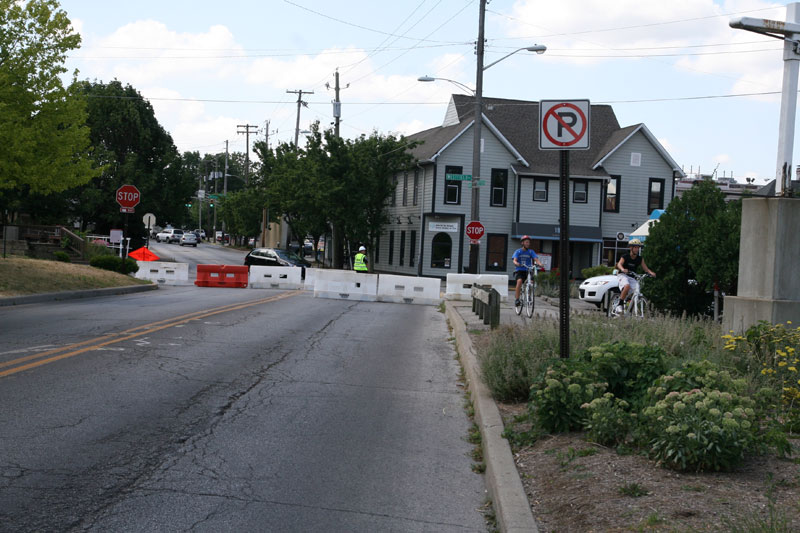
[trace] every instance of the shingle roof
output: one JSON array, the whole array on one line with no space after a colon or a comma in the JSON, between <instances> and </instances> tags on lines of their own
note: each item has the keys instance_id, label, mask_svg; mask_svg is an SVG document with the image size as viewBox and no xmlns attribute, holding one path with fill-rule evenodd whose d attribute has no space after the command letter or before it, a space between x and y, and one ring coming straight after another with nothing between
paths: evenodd
<instances>
[{"instance_id":1,"label":"shingle roof","mask_svg":"<svg viewBox=\"0 0 800 533\"><path fill-rule=\"evenodd\" d=\"M539 102L483 97L483 114L518 151L531 166L515 165L517 171L526 174L558 175L560 160L558 150L540 150L538 137L539 127ZM611 143L618 139L617 144L627 136L626 129L621 129L611 105L591 105L590 150L571 150L570 161L570 176L608 176L602 168L593 169L593 164L617 145ZM429 160L459 133L470 124L474 115L474 97L454 94L451 99L459 120L458 124L431 129L411 135L409 139L424 140L425 144L414 149L412 153L420 160Z\"/></svg>"}]
</instances>

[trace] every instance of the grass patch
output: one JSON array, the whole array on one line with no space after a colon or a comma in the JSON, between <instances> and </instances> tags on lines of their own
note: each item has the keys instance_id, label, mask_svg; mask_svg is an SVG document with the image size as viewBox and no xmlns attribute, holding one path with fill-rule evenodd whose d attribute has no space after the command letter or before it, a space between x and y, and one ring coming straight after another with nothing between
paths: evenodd
<instances>
[{"instance_id":1,"label":"grass patch","mask_svg":"<svg viewBox=\"0 0 800 533\"><path fill-rule=\"evenodd\" d=\"M604 316L595 315L570 317L570 346L572 354L582 354L590 347L609 342L624 341L663 348L671 358L670 367L689 360L708 359L714 362L721 362L726 360L720 326L710 321L704 320L659 317L644 321L638 320L610 321ZM488 333L488 342L482 347L478 356L484 380L496 400L509 403L525 402L529 399L530 387L549 362L560 356L560 333L558 320L540 320L535 328L500 327Z\"/></svg>"},{"instance_id":2,"label":"grass patch","mask_svg":"<svg viewBox=\"0 0 800 533\"><path fill-rule=\"evenodd\" d=\"M84 265L79 265L54 261L16 257L11 257L4 259L0 259L0 297L8 297L76 290L81 290L134 285L141 284L151 284L146 280L140 280L133 277Z\"/></svg>"},{"instance_id":3,"label":"grass patch","mask_svg":"<svg viewBox=\"0 0 800 533\"><path fill-rule=\"evenodd\" d=\"M622 495L631 497L636 498L648 495L649 491L644 488L644 487L637 483L629 483L624 485L619 488L619 493Z\"/></svg>"}]
</instances>

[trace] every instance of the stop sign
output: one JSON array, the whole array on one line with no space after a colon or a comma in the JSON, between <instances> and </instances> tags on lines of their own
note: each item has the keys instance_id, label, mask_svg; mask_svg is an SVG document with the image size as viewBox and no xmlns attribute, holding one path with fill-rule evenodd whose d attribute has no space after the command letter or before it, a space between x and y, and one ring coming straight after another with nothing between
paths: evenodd
<instances>
[{"instance_id":1,"label":"stop sign","mask_svg":"<svg viewBox=\"0 0 800 533\"><path fill-rule=\"evenodd\" d=\"M476 221L472 221L466 226L465 231L467 237L473 240L478 240L484 235L485 228L480 222Z\"/></svg>"},{"instance_id":2,"label":"stop sign","mask_svg":"<svg viewBox=\"0 0 800 533\"><path fill-rule=\"evenodd\" d=\"M116 200L119 205L124 208L131 209L135 207L140 201L140 192L134 185L122 185L116 192Z\"/></svg>"}]
</instances>

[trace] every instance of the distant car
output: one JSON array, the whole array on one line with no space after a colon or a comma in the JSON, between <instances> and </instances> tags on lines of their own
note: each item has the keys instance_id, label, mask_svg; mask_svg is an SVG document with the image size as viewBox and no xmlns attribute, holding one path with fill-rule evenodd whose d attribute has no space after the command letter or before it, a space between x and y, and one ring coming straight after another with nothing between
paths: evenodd
<instances>
[{"instance_id":1,"label":"distant car","mask_svg":"<svg viewBox=\"0 0 800 533\"><path fill-rule=\"evenodd\" d=\"M156 241L160 242L164 241L168 243L179 243L184 232L181 229L167 228L159 232L156 236Z\"/></svg>"},{"instance_id":2,"label":"distant car","mask_svg":"<svg viewBox=\"0 0 800 533\"><path fill-rule=\"evenodd\" d=\"M579 299L595 304L599 308L603 309L604 298L607 292L620 293L617 275L602 275L589 278L583 281L579 287Z\"/></svg>"},{"instance_id":3,"label":"distant car","mask_svg":"<svg viewBox=\"0 0 800 533\"><path fill-rule=\"evenodd\" d=\"M198 242L196 234L193 232L189 232L187 231L181 236L180 241L180 246L189 245L194 246L192 247L197 247Z\"/></svg>"},{"instance_id":4,"label":"distant car","mask_svg":"<svg viewBox=\"0 0 800 533\"><path fill-rule=\"evenodd\" d=\"M200 240L205 240L206 238L206 233L204 229L196 229L195 228L194 233L197 234Z\"/></svg>"},{"instance_id":5,"label":"distant car","mask_svg":"<svg viewBox=\"0 0 800 533\"><path fill-rule=\"evenodd\" d=\"M309 262L294 254L281 249L267 248L257 248L252 250L245 256L244 263L247 266L294 266L302 268L301 278L305 279L305 268L312 266Z\"/></svg>"}]
</instances>

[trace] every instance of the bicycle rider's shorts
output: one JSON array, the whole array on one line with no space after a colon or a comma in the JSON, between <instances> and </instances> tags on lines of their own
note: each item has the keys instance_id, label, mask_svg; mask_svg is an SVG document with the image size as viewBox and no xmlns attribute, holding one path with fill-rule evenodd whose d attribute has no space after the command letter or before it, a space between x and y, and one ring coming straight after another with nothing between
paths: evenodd
<instances>
[{"instance_id":1,"label":"bicycle rider's shorts","mask_svg":"<svg viewBox=\"0 0 800 533\"><path fill-rule=\"evenodd\" d=\"M527 278L527 274L528 274L527 270L516 270L514 273L515 280L522 280L524 283Z\"/></svg>"},{"instance_id":2,"label":"bicycle rider's shorts","mask_svg":"<svg viewBox=\"0 0 800 533\"><path fill-rule=\"evenodd\" d=\"M620 292L625 286L630 285L632 291L636 291L639 285L638 280L625 274L618 274L618 281Z\"/></svg>"}]
</instances>

